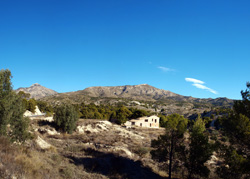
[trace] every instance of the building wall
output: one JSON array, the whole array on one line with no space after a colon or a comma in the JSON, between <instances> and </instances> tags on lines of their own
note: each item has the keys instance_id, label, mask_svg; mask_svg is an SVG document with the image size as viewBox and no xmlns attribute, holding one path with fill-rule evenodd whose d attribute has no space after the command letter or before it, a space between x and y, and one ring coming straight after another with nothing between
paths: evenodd
<instances>
[{"instance_id":1,"label":"building wall","mask_svg":"<svg viewBox=\"0 0 250 179\"><path fill-rule=\"evenodd\" d=\"M136 119L131 120L126 122L125 125L128 126L132 127L133 126L147 127L152 128L159 128L159 117L155 116L152 116L148 117L143 117Z\"/></svg>"}]
</instances>

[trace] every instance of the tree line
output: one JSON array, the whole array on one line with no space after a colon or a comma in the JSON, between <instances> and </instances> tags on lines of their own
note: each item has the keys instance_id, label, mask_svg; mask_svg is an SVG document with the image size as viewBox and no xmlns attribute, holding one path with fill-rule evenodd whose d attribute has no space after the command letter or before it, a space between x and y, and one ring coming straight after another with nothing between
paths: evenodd
<instances>
[{"instance_id":1,"label":"tree line","mask_svg":"<svg viewBox=\"0 0 250 179\"><path fill-rule=\"evenodd\" d=\"M71 105L78 113L79 118L86 119L98 119L111 120L117 123L118 124L122 124L126 122L127 120L131 119L135 119L144 116L148 116L153 114L155 114L148 111L140 109L132 108L128 108L125 106L121 104L115 105L96 105L93 103L87 104L83 103L79 104L69 104L63 103L62 106L67 106ZM44 101L36 100L32 98L30 100L30 94L25 93L21 91L17 94L22 98L25 109L30 111L34 113L37 105L41 112L43 112L47 114L48 115L53 115L57 110L58 112L58 104L57 106L53 106Z\"/></svg>"},{"instance_id":2,"label":"tree line","mask_svg":"<svg viewBox=\"0 0 250 179\"><path fill-rule=\"evenodd\" d=\"M206 129L206 119L202 119L200 114L195 121L190 122L182 116L175 114L162 118L161 125L165 127L165 134L158 137L158 140L152 140L151 145L152 149L151 152L152 158L165 164L170 178L174 175L179 177L181 173L183 177L190 179L197 178L209 178L210 170L206 162L211 159L212 153L217 154L217 157L221 159L221 163L215 170L218 178L233 179L250 178L250 83L247 83L247 88L245 91L241 91L242 99L234 103L233 110L227 110L227 114L222 117L217 118L216 123L216 132L223 136L219 139L211 134L214 133Z\"/></svg>"}]
</instances>

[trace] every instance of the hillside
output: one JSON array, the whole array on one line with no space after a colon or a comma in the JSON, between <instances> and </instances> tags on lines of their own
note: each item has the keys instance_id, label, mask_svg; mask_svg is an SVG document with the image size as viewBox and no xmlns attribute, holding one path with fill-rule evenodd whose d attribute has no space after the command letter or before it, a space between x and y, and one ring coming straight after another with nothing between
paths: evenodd
<instances>
[{"instance_id":1,"label":"hillside","mask_svg":"<svg viewBox=\"0 0 250 179\"><path fill-rule=\"evenodd\" d=\"M53 95L57 94L57 92L53 90L40 85L41 84L36 83L34 84L29 87L24 88L22 87L17 89L16 92L18 93L20 91L24 91L25 93L29 93L31 98L39 99L44 97Z\"/></svg>"},{"instance_id":2,"label":"hillside","mask_svg":"<svg viewBox=\"0 0 250 179\"><path fill-rule=\"evenodd\" d=\"M100 86L96 87L91 87L81 90L74 92L63 93L48 97L43 99L51 102L56 101L68 100L75 103L84 102L86 103L100 101L110 101L115 99L117 100L122 99L126 101L136 100L140 101L144 101L168 103L198 103L203 104L205 103L210 105L221 106L230 106L233 104L233 100L225 98L218 98L214 99L210 98L206 99L200 98L195 98L187 96L183 96L170 91L156 88L147 84L140 85L128 85L122 86L104 87Z\"/></svg>"},{"instance_id":3,"label":"hillside","mask_svg":"<svg viewBox=\"0 0 250 179\"><path fill-rule=\"evenodd\" d=\"M143 84L141 85L128 85L124 86L106 87L90 87L83 90L85 93L92 97L97 97L122 98L130 98L142 100L157 100L161 99L165 97L174 97L181 96L169 91L156 88L147 84Z\"/></svg>"},{"instance_id":4,"label":"hillside","mask_svg":"<svg viewBox=\"0 0 250 179\"><path fill-rule=\"evenodd\" d=\"M63 93L59 93L52 96L48 96L40 99L54 105L64 102L78 104L83 103L88 104L93 103L97 105L114 105L121 104L126 106L149 111L154 112L160 112L164 114L168 114L177 113L186 117L188 117L196 113L202 113L205 111L210 111L211 108L222 107L231 108L234 101L230 99L224 98L218 98L214 99L210 98L195 98L187 96L183 96L172 92L167 90L159 89L152 86L145 84L140 85L128 85L124 86L102 87L101 86L95 87L91 87L81 90L73 92Z\"/></svg>"},{"instance_id":5,"label":"hillside","mask_svg":"<svg viewBox=\"0 0 250 179\"><path fill-rule=\"evenodd\" d=\"M0 177L7 178L68 178L105 179L109 178L114 179L121 179L125 178L134 179L141 178L146 179L157 178L162 179L168 177L165 162L159 162L152 159L150 152L152 150L151 145L151 141L158 138L158 136L164 134L164 128L142 128L138 127L130 128L125 128L119 125L113 124L108 121L94 120L78 120L76 131L72 135L60 133L53 127L53 123L47 121L44 118L33 120L31 124L36 139L27 141L22 147L11 146L4 140L0 136L0 156L2 157L0 163ZM209 161L207 161L205 165L210 167L211 172L222 163L214 154ZM182 173L175 173L173 178L184 178ZM213 171L209 178L218 178Z\"/></svg>"},{"instance_id":6,"label":"hillside","mask_svg":"<svg viewBox=\"0 0 250 179\"><path fill-rule=\"evenodd\" d=\"M164 133L164 129L142 129L144 128L126 129L121 126L113 124L108 121L92 120L79 120L76 131L72 134L62 134L53 127L52 123L44 121L42 117L41 119L32 120L32 127L36 139L27 141L22 147L23 150L9 145L0 135L0 178L56 178L60 179L67 178L105 179L110 178L129 178L133 179L142 178L164 178L166 172L160 168L160 164L150 158L150 144L152 139L156 139L159 135Z\"/></svg>"}]
</instances>

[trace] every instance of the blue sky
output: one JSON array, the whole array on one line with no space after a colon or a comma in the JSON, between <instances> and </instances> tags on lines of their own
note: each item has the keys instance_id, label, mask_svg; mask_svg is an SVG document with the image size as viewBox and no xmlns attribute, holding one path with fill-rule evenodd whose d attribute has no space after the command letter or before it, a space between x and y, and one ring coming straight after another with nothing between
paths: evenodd
<instances>
[{"instance_id":1,"label":"blue sky","mask_svg":"<svg viewBox=\"0 0 250 179\"><path fill-rule=\"evenodd\" d=\"M0 63L1 69L10 69L13 76L12 80L14 88L25 87L37 83L60 92L66 92L80 90L92 86L109 86L147 84L183 95L204 98L228 97L234 99L241 99L240 91L246 88L246 82L250 80L250 0L159 0L155 1L141 0L74 0L70 1L60 0L12 0L10 1L0 1Z\"/></svg>"}]
</instances>

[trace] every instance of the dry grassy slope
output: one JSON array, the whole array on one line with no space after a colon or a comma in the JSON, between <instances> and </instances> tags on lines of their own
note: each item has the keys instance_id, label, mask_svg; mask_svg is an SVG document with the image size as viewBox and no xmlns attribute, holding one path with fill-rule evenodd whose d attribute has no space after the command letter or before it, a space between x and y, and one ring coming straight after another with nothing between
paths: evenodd
<instances>
[{"instance_id":1,"label":"dry grassy slope","mask_svg":"<svg viewBox=\"0 0 250 179\"><path fill-rule=\"evenodd\" d=\"M40 179L47 178L84 178L88 179L125 178L136 179L141 178L145 179L158 178L167 178L166 169L162 164L152 160L150 154L150 149L151 140L156 138L160 135L164 133L164 129L138 128L127 129L121 126L113 124L107 121L93 120L80 120L76 131L72 134L60 134L56 132L52 124L45 121L32 120L32 127L36 138L22 145L11 144L4 138L0 136L0 178L22 178L31 179L36 178ZM215 168L220 161L213 155L214 160L208 161L209 166ZM174 173L174 178L183 178L182 173L178 174ZM217 178L212 174L210 178Z\"/></svg>"},{"instance_id":2,"label":"dry grassy slope","mask_svg":"<svg viewBox=\"0 0 250 179\"><path fill-rule=\"evenodd\" d=\"M155 129L141 128L127 129L118 125L106 121L92 120L79 120L76 132L71 135L59 134L61 135L51 135L47 132L45 132L44 128L52 128L43 124L43 126L32 123L37 132L44 131L36 134L52 145L57 154L53 157L62 162L54 169L58 171L59 175L65 176L59 170L66 170L67 162L71 162L67 170L68 176L67 178L72 178L87 175L97 178L102 178L106 177L111 178L163 178L167 174L159 169L159 164L152 160L149 153L150 151L150 144L152 139L156 139L159 135L164 133L164 129Z\"/></svg>"},{"instance_id":3,"label":"dry grassy slope","mask_svg":"<svg viewBox=\"0 0 250 179\"><path fill-rule=\"evenodd\" d=\"M31 179L36 178L40 179L47 178L87 178L91 179L118 178L163 178L167 174L158 167L159 164L152 160L149 153L150 149L150 143L152 139L156 139L158 135L162 134L165 130L161 129L126 129L120 126L112 124L108 121L88 120L80 120L78 124L78 128L76 132L71 135L65 134L58 134L54 129L48 122L42 122L37 120L33 120L31 125L35 135L35 139L28 142L23 146L13 145L0 137L0 178L24 178Z\"/></svg>"}]
</instances>

